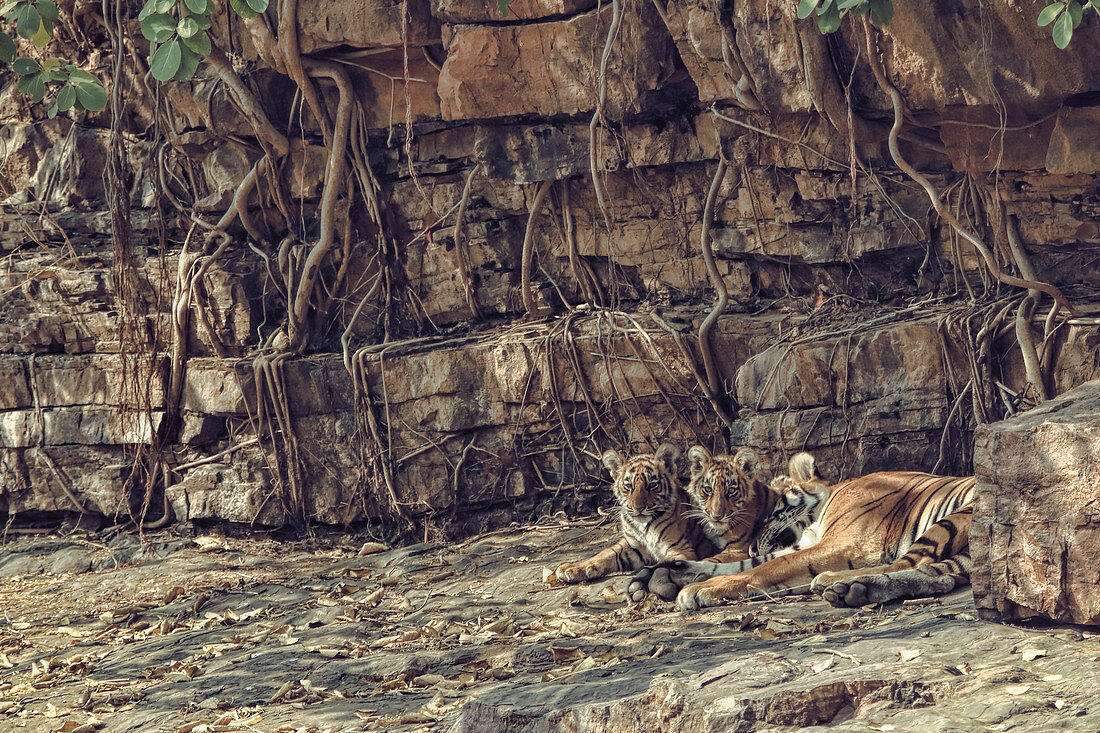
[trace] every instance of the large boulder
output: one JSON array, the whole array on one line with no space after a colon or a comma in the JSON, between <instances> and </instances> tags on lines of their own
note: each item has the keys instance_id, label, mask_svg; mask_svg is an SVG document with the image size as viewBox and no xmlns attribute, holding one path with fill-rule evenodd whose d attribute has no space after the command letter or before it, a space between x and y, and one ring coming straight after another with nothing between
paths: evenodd
<instances>
[{"instance_id":1,"label":"large boulder","mask_svg":"<svg viewBox=\"0 0 1100 733\"><path fill-rule=\"evenodd\" d=\"M1100 558L1095 550L1100 546L1100 379L1079 386L1028 412L977 430L974 457L978 496L971 533L971 550L975 563L972 580L976 604L983 615L1010 621L1037 618L1091 625L1100 625Z\"/></svg>"}]
</instances>

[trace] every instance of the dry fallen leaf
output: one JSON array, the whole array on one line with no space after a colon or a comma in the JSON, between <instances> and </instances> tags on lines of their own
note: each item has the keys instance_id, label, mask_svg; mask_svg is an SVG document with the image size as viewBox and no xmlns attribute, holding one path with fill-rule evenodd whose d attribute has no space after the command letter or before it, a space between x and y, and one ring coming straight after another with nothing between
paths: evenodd
<instances>
[{"instance_id":1,"label":"dry fallen leaf","mask_svg":"<svg viewBox=\"0 0 1100 733\"><path fill-rule=\"evenodd\" d=\"M559 587L564 584L556 575L553 569L543 567L542 572L542 579L543 583L552 588L555 587Z\"/></svg>"},{"instance_id":2,"label":"dry fallen leaf","mask_svg":"<svg viewBox=\"0 0 1100 733\"><path fill-rule=\"evenodd\" d=\"M911 650L902 650L898 652L898 656L901 661L906 663L912 661L921 655L922 651L918 649Z\"/></svg>"},{"instance_id":3,"label":"dry fallen leaf","mask_svg":"<svg viewBox=\"0 0 1100 733\"><path fill-rule=\"evenodd\" d=\"M1047 651L1039 649L1028 649L1022 651L1021 655L1023 661L1028 662L1033 661L1034 659L1047 656Z\"/></svg>"},{"instance_id":4,"label":"dry fallen leaf","mask_svg":"<svg viewBox=\"0 0 1100 733\"><path fill-rule=\"evenodd\" d=\"M378 604L382 598L385 592L385 587L379 586L378 588L359 599L358 602L367 606L372 607Z\"/></svg>"},{"instance_id":5,"label":"dry fallen leaf","mask_svg":"<svg viewBox=\"0 0 1100 733\"><path fill-rule=\"evenodd\" d=\"M835 657L830 656L823 660L810 665L813 672L818 673L829 669L835 665Z\"/></svg>"},{"instance_id":6,"label":"dry fallen leaf","mask_svg":"<svg viewBox=\"0 0 1100 733\"><path fill-rule=\"evenodd\" d=\"M1021 695L1025 693L1030 690L1030 685L1022 684L1024 685L1011 685L1006 687L1005 690L1007 694L1016 696L1017 695Z\"/></svg>"},{"instance_id":7,"label":"dry fallen leaf","mask_svg":"<svg viewBox=\"0 0 1100 733\"><path fill-rule=\"evenodd\" d=\"M377 553L386 551L390 549L387 545L377 542L365 542L361 547L357 554L358 557L361 557Z\"/></svg>"},{"instance_id":8,"label":"dry fallen leaf","mask_svg":"<svg viewBox=\"0 0 1100 733\"><path fill-rule=\"evenodd\" d=\"M624 603L627 599L616 591L615 590L612 585L606 585L601 591L601 595L604 601L609 604L617 604Z\"/></svg>"}]
</instances>

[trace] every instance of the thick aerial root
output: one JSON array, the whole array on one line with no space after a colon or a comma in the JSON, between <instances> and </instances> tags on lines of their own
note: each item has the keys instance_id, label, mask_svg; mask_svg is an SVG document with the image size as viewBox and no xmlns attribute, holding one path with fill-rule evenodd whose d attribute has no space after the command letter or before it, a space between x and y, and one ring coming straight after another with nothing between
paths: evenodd
<instances>
[{"instance_id":1,"label":"thick aerial root","mask_svg":"<svg viewBox=\"0 0 1100 733\"><path fill-rule=\"evenodd\" d=\"M523 243L521 263L521 294L524 306L528 315L536 318L548 315L549 311L539 306L531 292L531 272L534 254L534 241L535 221L541 210L543 202L553 181L544 181L539 184L531 205Z\"/></svg>"},{"instance_id":2,"label":"thick aerial root","mask_svg":"<svg viewBox=\"0 0 1100 733\"><path fill-rule=\"evenodd\" d=\"M328 77L337 84L339 95L336 125L332 145L328 152L328 160L319 215L320 221L320 234L318 242L314 245L306 259L298 286L288 313L290 346L293 351L300 352L306 345L308 338L307 322L313 290L324 261L335 240L335 205L339 190L343 183L346 164L345 152L348 141L354 95L347 73L339 65L314 61L309 64L311 72Z\"/></svg>"},{"instance_id":3,"label":"thick aerial root","mask_svg":"<svg viewBox=\"0 0 1100 733\"><path fill-rule=\"evenodd\" d=\"M699 328L699 346L703 359L707 382L707 394L716 406L724 403L721 398L722 386L710 340L711 331L718 318L727 306L729 298L725 282L718 270L714 258L710 238L710 229L717 197L728 167L724 158L720 158L704 207L701 237L701 248L712 284L715 289L717 298L714 306ZM729 425L730 419L727 411L723 408L719 415Z\"/></svg>"}]
</instances>

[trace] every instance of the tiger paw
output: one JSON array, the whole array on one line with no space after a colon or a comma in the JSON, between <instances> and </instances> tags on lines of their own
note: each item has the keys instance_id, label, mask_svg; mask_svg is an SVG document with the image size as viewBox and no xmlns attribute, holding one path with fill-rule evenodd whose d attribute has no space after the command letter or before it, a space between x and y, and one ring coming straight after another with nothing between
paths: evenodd
<instances>
[{"instance_id":1,"label":"tiger paw","mask_svg":"<svg viewBox=\"0 0 1100 733\"><path fill-rule=\"evenodd\" d=\"M642 601L648 593L650 588L650 582L653 575L653 569L648 567L644 567L635 573L627 587L627 594L631 601L635 603Z\"/></svg>"},{"instance_id":2,"label":"tiger paw","mask_svg":"<svg viewBox=\"0 0 1100 733\"><path fill-rule=\"evenodd\" d=\"M565 562L559 565L555 570L555 574L562 583L569 584L573 584L588 579L588 575L585 566L579 563Z\"/></svg>"},{"instance_id":3,"label":"tiger paw","mask_svg":"<svg viewBox=\"0 0 1100 733\"><path fill-rule=\"evenodd\" d=\"M876 603L885 602L889 598L877 599L874 586L870 581L872 579L866 578L851 578L834 582L821 590L821 597L832 606L840 608L855 608Z\"/></svg>"},{"instance_id":4,"label":"tiger paw","mask_svg":"<svg viewBox=\"0 0 1100 733\"><path fill-rule=\"evenodd\" d=\"M722 600L716 593L710 581L704 581L689 584L682 588L677 595L676 604L678 609L687 611L696 610L721 604Z\"/></svg>"}]
</instances>

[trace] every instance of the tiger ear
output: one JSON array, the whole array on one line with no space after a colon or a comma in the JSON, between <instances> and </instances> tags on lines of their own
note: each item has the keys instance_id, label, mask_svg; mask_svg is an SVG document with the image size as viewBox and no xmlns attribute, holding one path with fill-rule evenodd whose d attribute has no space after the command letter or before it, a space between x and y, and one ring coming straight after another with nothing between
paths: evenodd
<instances>
[{"instance_id":1,"label":"tiger ear","mask_svg":"<svg viewBox=\"0 0 1100 733\"><path fill-rule=\"evenodd\" d=\"M815 457L811 454L806 452L800 452L795 455L789 460L788 467L788 472L791 478L798 482L802 483L811 481L815 479L822 480L822 476L816 465Z\"/></svg>"},{"instance_id":2,"label":"tiger ear","mask_svg":"<svg viewBox=\"0 0 1100 733\"><path fill-rule=\"evenodd\" d=\"M677 472L677 462L680 456L680 450L675 446L669 443L665 443L660 445L654 455L664 466L669 473L675 475Z\"/></svg>"},{"instance_id":3,"label":"tiger ear","mask_svg":"<svg viewBox=\"0 0 1100 733\"><path fill-rule=\"evenodd\" d=\"M611 449L603 453L602 458L602 462L613 478L616 477L623 464L623 457L618 451Z\"/></svg>"},{"instance_id":4,"label":"tiger ear","mask_svg":"<svg viewBox=\"0 0 1100 733\"><path fill-rule=\"evenodd\" d=\"M760 460L758 456L753 450L746 448L742 448L736 452L733 458L735 465L746 475L752 477L759 478L762 472L762 468Z\"/></svg>"},{"instance_id":5,"label":"tiger ear","mask_svg":"<svg viewBox=\"0 0 1100 733\"><path fill-rule=\"evenodd\" d=\"M694 445L689 450L687 456L688 456L690 475L693 478L702 473L706 464L710 462L712 458L711 454L703 445Z\"/></svg>"}]
</instances>

